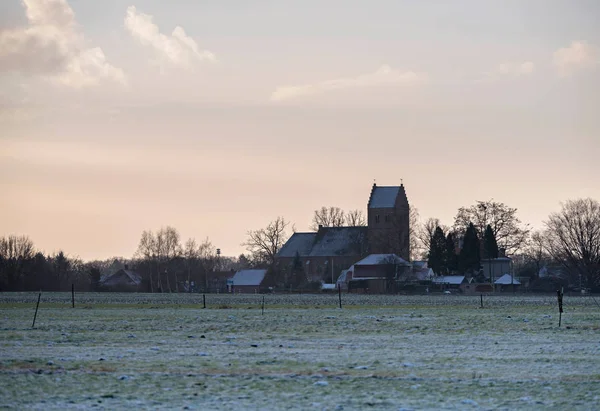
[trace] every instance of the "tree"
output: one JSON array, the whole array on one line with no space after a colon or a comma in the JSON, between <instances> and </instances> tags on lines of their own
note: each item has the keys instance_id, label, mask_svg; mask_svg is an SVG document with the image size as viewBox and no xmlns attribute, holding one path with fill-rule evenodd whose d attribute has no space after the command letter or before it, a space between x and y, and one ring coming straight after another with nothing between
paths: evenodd
<instances>
[{"instance_id":1,"label":"tree","mask_svg":"<svg viewBox=\"0 0 600 411\"><path fill-rule=\"evenodd\" d=\"M2 261L0 272L0 289L6 287L12 289L18 289L22 288L25 278L25 267L28 262L32 260L35 254L35 249L32 241L26 236L9 235L9 236L0 238L0 258Z\"/></svg>"},{"instance_id":2,"label":"tree","mask_svg":"<svg viewBox=\"0 0 600 411\"><path fill-rule=\"evenodd\" d=\"M305 285L306 281L306 277L303 265L300 256L297 251L292 263L290 283L294 288L299 289Z\"/></svg>"},{"instance_id":3,"label":"tree","mask_svg":"<svg viewBox=\"0 0 600 411\"><path fill-rule=\"evenodd\" d=\"M156 235L156 244L158 248L159 261L160 261L164 264L166 273L167 285L169 292L172 292L172 288L170 282L170 276L167 268L174 259L181 256L182 250L180 243L180 234L176 229L170 226L168 226L159 230ZM176 292L178 292L178 286L177 271L173 270L172 274L174 274Z\"/></svg>"},{"instance_id":4,"label":"tree","mask_svg":"<svg viewBox=\"0 0 600 411\"><path fill-rule=\"evenodd\" d=\"M456 252L456 245L454 235L452 232L449 232L446 238L445 259L445 263L447 274L451 274L457 272L459 269L459 264L458 255Z\"/></svg>"},{"instance_id":5,"label":"tree","mask_svg":"<svg viewBox=\"0 0 600 411\"><path fill-rule=\"evenodd\" d=\"M546 248L550 255L571 272L578 275L581 284L590 287L600 287L600 202L590 198L570 200L563 204L561 211L551 214L546 222Z\"/></svg>"},{"instance_id":6,"label":"tree","mask_svg":"<svg viewBox=\"0 0 600 411\"><path fill-rule=\"evenodd\" d=\"M422 223L419 223L418 218L413 222L412 212L413 208L411 208L411 249L419 250L420 254L427 254L433 237L437 227L441 228L443 232L448 232L449 230L446 226L442 224L438 218L429 218Z\"/></svg>"},{"instance_id":7,"label":"tree","mask_svg":"<svg viewBox=\"0 0 600 411\"><path fill-rule=\"evenodd\" d=\"M345 216L346 225L352 227L362 226L366 226L366 219L363 212L361 210L355 209L357 210L352 210L346 213Z\"/></svg>"},{"instance_id":8,"label":"tree","mask_svg":"<svg viewBox=\"0 0 600 411\"><path fill-rule=\"evenodd\" d=\"M269 266L274 266L276 255L288 239L287 228L290 224L282 217L277 217L277 219L271 222L264 228L257 230L252 230L247 232L247 238L246 242L242 244L251 254L254 261L259 261Z\"/></svg>"},{"instance_id":9,"label":"tree","mask_svg":"<svg viewBox=\"0 0 600 411\"><path fill-rule=\"evenodd\" d=\"M420 226L419 222L420 218L419 213L416 207L410 207L409 212L409 233L410 253L410 257L411 261L418 260L423 257L423 254L426 254L429 246L429 242L425 245L421 244L418 238L419 226Z\"/></svg>"},{"instance_id":10,"label":"tree","mask_svg":"<svg viewBox=\"0 0 600 411\"><path fill-rule=\"evenodd\" d=\"M434 234L431 240L429 248L428 261L428 266L433 270L436 275L441 275L445 274L446 270L445 258L446 244L446 238L443 231L440 227L436 227Z\"/></svg>"},{"instance_id":11,"label":"tree","mask_svg":"<svg viewBox=\"0 0 600 411\"><path fill-rule=\"evenodd\" d=\"M513 254L520 250L524 245L527 239L530 230L527 225L523 225L517 215L517 209L508 207L504 203L496 202L492 200L486 201L477 201L477 204L467 207L461 207L458 211L454 223L454 231L459 232L464 232L472 222L473 223L480 238L483 237L487 225L491 226L494 235L500 248L504 249L507 254Z\"/></svg>"},{"instance_id":12,"label":"tree","mask_svg":"<svg viewBox=\"0 0 600 411\"><path fill-rule=\"evenodd\" d=\"M318 231L319 226L328 227L340 227L344 225L345 221L345 214L343 210L338 207L326 207L324 206L320 209L314 211L313 219L310 228L313 231Z\"/></svg>"},{"instance_id":13,"label":"tree","mask_svg":"<svg viewBox=\"0 0 600 411\"><path fill-rule=\"evenodd\" d=\"M541 231L535 231L530 236L524 248L522 259L525 267L529 270L533 277L538 277L541 270L545 262L548 262L551 258L546 249L546 243L545 234Z\"/></svg>"},{"instance_id":14,"label":"tree","mask_svg":"<svg viewBox=\"0 0 600 411\"><path fill-rule=\"evenodd\" d=\"M492 229L490 225L487 225L484 235L483 241L484 245L483 249L484 255L482 256L486 259L493 259L498 258L499 253L498 246L497 242Z\"/></svg>"},{"instance_id":15,"label":"tree","mask_svg":"<svg viewBox=\"0 0 600 411\"><path fill-rule=\"evenodd\" d=\"M152 231L148 230L144 230L142 233L138 248L136 252L136 256L144 260L145 263L149 265L148 273L150 288L150 293L154 292L154 284L152 274L152 265L158 265L158 252L156 243L156 239Z\"/></svg>"},{"instance_id":16,"label":"tree","mask_svg":"<svg viewBox=\"0 0 600 411\"><path fill-rule=\"evenodd\" d=\"M459 269L465 273L469 273L473 275L478 273L480 269L480 244L477 231L474 224L470 223L465 233L463 241L463 245L459 255Z\"/></svg>"}]
</instances>

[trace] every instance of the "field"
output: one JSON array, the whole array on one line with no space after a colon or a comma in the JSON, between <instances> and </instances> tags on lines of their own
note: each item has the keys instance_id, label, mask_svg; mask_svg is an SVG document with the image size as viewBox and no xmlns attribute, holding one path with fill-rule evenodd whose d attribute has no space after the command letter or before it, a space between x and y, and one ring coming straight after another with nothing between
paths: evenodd
<instances>
[{"instance_id":1,"label":"field","mask_svg":"<svg viewBox=\"0 0 600 411\"><path fill-rule=\"evenodd\" d=\"M337 308L337 295L266 295L263 315L260 295L206 295L207 309L202 309L202 294L76 294L76 309L71 308L71 295L66 293L43 294L34 330L32 324L37 293L5 293L0 295L0 407L19 409L193 409L216 410L247 409L394 409L534 409L579 410L600 409L600 307L589 297L565 297L562 327L558 328L558 310L555 296L487 296L481 309L479 296L371 296L343 295L344 309Z\"/></svg>"}]
</instances>

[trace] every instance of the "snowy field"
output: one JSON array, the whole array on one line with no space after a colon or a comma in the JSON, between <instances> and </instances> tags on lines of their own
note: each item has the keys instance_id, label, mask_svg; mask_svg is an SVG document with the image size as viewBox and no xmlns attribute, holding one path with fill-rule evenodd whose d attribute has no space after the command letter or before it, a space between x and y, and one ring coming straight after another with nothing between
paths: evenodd
<instances>
[{"instance_id":1,"label":"snowy field","mask_svg":"<svg viewBox=\"0 0 600 411\"><path fill-rule=\"evenodd\" d=\"M485 296L483 310L478 296L371 296L343 295L344 309L337 308L337 295L267 295L264 316L260 306L262 296L207 295L207 309L202 309L202 295L130 294L76 294L76 309L71 308L70 293L43 294L35 329L31 329L37 293L0 293L0 407L19 409L192 409L215 410L248 409L325 409L334 410L367 409L404 410L413 409L530 409L583 410L600 409L600 309L590 297L565 297L562 325L559 329L556 296Z\"/></svg>"}]
</instances>

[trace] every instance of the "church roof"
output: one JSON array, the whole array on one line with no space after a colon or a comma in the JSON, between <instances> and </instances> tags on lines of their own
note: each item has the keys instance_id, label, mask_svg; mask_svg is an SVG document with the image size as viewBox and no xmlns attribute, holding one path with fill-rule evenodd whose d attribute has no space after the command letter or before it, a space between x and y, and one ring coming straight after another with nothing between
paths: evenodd
<instances>
[{"instance_id":1,"label":"church roof","mask_svg":"<svg viewBox=\"0 0 600 411\"><path fill-rule=\"evenodd\" d=\"M404 186L379 186L373 185L373 187L368 205L369 208L394 208L396 203L397 198Z\"/></svg>"},{"instance_id":2,"label":"church roof","mask_svg":"<svg viewBox=\"0 0 600 411\"><path fill-rule=\"evenodd\" d=\"M297 252L300 256L305 256L309 254L312 247L317 234L316 232L312 232L308 233L295 233L291 236L278 253L278 257L295 257Z\"/></svg>"},{"instance_id":3,"label":"church roof","mask_svg":"<svg viewBox=\"0 0 600 411\"><path fill-rule=\"evenodd\" d=\"M297 253L302 257L319 257L342 256L351 256L360 254L366 245L367 233L367 227L320 227L318 232L314 233L294 233L278 253L276 257L294 257Z\"/></svg>"}]
</instances>

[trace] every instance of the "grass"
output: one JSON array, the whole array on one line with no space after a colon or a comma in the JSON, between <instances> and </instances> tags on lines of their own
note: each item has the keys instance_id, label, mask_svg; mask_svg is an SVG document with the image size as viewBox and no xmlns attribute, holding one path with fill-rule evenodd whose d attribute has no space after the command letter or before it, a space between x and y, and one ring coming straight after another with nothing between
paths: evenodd
<instances>
[{"instance_id":1,"label":"grass","mask_svg":"<svg viewBox=\"0 0 600 411\"><path fill-rule=\"evenodd\" d=\"M76 309L71 309L69 293L43 294L35 329L30 328L38 293L13 293L0 295L0 406L18 409L123 408L160 409L373 409L600 409L600 311L593 301L582 297L565 297L563 325L559 329L555 296L485 296L485 309L479 308L479 297L449 296L344 296L344 310L337 309L337 295L267 296L264 316L260 309L261 295L207 295L207 310L201 309L201 295L76 294Z\"/></svg>"}]
</instances>

